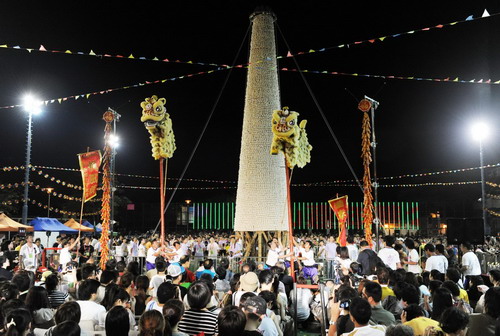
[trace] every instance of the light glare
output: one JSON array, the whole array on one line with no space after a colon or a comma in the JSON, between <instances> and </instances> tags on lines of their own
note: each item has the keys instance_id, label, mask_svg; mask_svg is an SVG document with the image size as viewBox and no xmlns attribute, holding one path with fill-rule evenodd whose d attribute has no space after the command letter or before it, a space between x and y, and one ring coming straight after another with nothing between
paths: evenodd
<instances>
[{"instance_id":1,"label":"light glare","mask_svg":"<svg viewBox=\"0 0 500 336\"><path fill-rule=\"evenodd\" d=\"M471 128L471 134L474 140L481 142L485 140L489 135L489 127L486 123L482 122L476 122L478 123L473 124Z\"/></svg>"},{"instance_id":2,"label":"light glare","mask_svg":"<svg viewBox=\"0 0 500 336\"><path fill-rule=\"evenodd\" d=\"M41 100L39 100L35 97L29 94L23 97L23 106L25 111L29 113L36 114L34 115L41 113L41 107L43 103Z\"/></svg>"},{"instance_id":3,"label":"light glare","mask_svg":"<svg viewBox=\"0 0 500 336\"><path fill-rule=\"evenodd\" d=\"M119 137L113 134L112 133L109 137L108 142L109 146L113 148L118 148L120 144L119 143Z\"/></svg>"}]
</instances>

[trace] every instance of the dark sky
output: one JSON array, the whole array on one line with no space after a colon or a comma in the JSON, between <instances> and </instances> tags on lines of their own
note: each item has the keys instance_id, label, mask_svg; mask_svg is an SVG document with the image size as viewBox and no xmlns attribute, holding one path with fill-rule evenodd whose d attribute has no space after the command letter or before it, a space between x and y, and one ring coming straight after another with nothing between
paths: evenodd
<instances>
[{"instance_id":1,"label":"dark sky","mask_svg":"<svg viewBox=\"0 0 500 336\"><path fill-rule=\"evenodd\" d=\"M277 22L293 52L317 49L463 20L470 15L480 17L485 8L492 14L500 12L500 6L492 1L464 1L389 2L367 6L362 2L314 1L138 1L134 2L88 1L3 1L0 5L0 43L38 49L41 44L48 49L78 51L163 58L231 65L249 25L248 15L261 3L271 5L278 18ZM485 146L486 163L500 162L498 126L500 119L500 86L366 78L312 74L305 75L358 176L362 175L360 152L361 114L355 107L365 93L381 102L376 121L378 142L378 176L386 176L479 166L478 146L469 138L468 125L481 117L495 127L492 139ZM140 121L140 101L153 94L166 98L168 110L173 120L178 149L169 164L168 176L179 177L226 78L228 70L212 74L125 90L46 106L41 116L35 116L32 163L40 165L77 168L76 153L102 148L104 123L100 117L109 105L122 115L118 130L121 140L117 161L117 173L157 175L157 162L151 158L148 135ZM296 57L302 69L418 77L500 80L500 15L490 18L368 44ZM109 89L214 69L207 66L34 52L0 49L0 106L19 104L23 93L30 91L44 100ZM207 130L186 174L187 178L237 180L246 73L245 69L234 69ZM280 72L282 103L299 112L308 122L309 139L314 147L311 164L293 174L296 183L352 179L351 175L298 73ZM0 166L24 164L26 116L20 108L0 110ZM465 203L478 197L480 190L477 186L380 189L381 200L417 200L450 198ZM293 188L294 200L324 200L338 193L348 193L355 201L363 198L358 188ZM225 200L235 196L233 191L179 191L174 200ZM390 183L479 180L477 171L469 174L442 175L437 178L396 180ZM156 200L156 191L127 192L132 201ZM80 183L80 174L46 171L65 180ZM155 185L155 180L120 179L129 185ZM22 180L22 174L0 172L0 181ZM283 38L277 33L279 55L288 54ZM244 64L248 56L248 39L237 60ZM281 67L296 68L290 57L279 61ZM185 182L180 187L213 185ZM38 179L35 183L45 186L48 180Z\"/></svg>"}]
</instances>

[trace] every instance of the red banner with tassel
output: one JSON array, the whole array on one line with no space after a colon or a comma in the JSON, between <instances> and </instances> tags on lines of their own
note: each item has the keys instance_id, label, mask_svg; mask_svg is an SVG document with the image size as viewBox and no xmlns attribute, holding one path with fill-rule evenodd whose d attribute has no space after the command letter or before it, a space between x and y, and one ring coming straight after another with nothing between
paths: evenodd
<instances>
[{"instance_id":1,"label":"red banner with tassel","mask_svg":"<svg viewBox=\"0 0 500 336\"><path fill-rule=\"evenodd\" d=\"M348 215L348 195L327 201L333 210L338 220L339 224L339 238L338 240L341 246L346 246L347 234L346 222Z\"/></svg>"}]
</instances>

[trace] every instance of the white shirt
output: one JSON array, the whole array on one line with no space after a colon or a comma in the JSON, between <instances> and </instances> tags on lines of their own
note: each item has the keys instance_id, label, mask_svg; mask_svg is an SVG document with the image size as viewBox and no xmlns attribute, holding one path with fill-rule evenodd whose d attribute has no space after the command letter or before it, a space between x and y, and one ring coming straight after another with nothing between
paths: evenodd
<instances>
[{"instance_id":1,"label":"white shirt","mask_svg":"<svg viewBox=\"0 0 500 336\"><path fill-rule=\"evenodd\" d=\"M271 248L268 252L266 262L267 265L271 267L275 266L278 261L279 255L277 251L275 250L271 250Z\"/></svg>"},{"instance_id":2,"label":"white shirt","mask_svg":"<svg viewBox=\"0 0 500 336\"><path fill-rule=\"evenodd\" d=\"M439 256L433 255L428 258L426 262L425 271L430 271L435 269L442 273L446 273L446 270L444 260Z\"/></svg>"},{"instance_id":3,"label":"white shirt","mask_svg":"<svg viewBox=\"0 0 500 336\"><path fill-rule=\"evenodd\" d=\"M349 259L353 260L357 260L359 255L359 251L356 245L352 244L353 245L347 245L347 247L349 255Z\"/></svg>"},{"instance_id":4,"label":"white shirt","mask_svg":"<svg viewBox=\"0 0 500 336\"><path fill-rule=\"evenodd\" d=\"M93 322L94 326L99 324L99 315L105 313L106 311L107 310L103 306L92 301L82 301L78 300L77 302L80 306L81 313L80 324L84 321L89 321Z\"/></svg>"},{"instance_id":5,"label":"white shirt","mask_svg":"<svg viewBox=\"0 0 500 336\"><path fill-rule=\"evenodd\" d=\"M63 248L60 252L60 256L59 261L60 259L60 264L64 267L67 263L71 262L71 253L70 253L68 248Z\"/></svg>"},{"instance_id":6,"label":"white shirt","mask_svg":"<svg viewBox=\"0 0 500 336\"><path fill-rule=\"evenodd\" d=\"M155 249L152 247L150 247L147 252L147 254L146 261L150 263L154 264L157 256L154 256L154 254L158 252L159 248Z\"/></svg>"},{"instance_id":7,"label":"white shirt","mask_svg":"<svg viewBox=\"0 0 500 336\"><path fill-rule=\"evenodd\" d=\"M145 246L141 244L138 247L138 256L141 257L145 257L146 255L146 253Z\"/></svg>"},{"instance_id":8,"label":"white shirt","mask_svg":"<svg viewBox=\"0 0 500 336\"><path fill-rule=\"evenodd\" d=\"M418 262L419 260L419 255L416 249L411 249L408 256L408 261L413 262ZM419 274L421 273L421 269L420 265L416 264L417 265L408 265L408 272L411 272L415 274Z\"/></svg>"},{"instance_id":9,"label":"white shirt","mask_svg":"<svg viewBox=\"0 0 500 336\"><path fill-rule=\"evenodd\" d=\"M27 243L22 246L20 250L19 255L23 257L23 264L25 269L28 270L36 270L37 266L37 256L40 252L40 251L36 245L34 244L30 247Z\"/></svg>"},{"instance_id":10,"label":"white shirt","mask_svg":"<svg viewBox=\"0 0 500 336\"><path fill-rule=\"evenodd\" d=\"M311 248L308 252L304 249L301 250L302 256L304 258L308 258L303 260L302 261L305 267L306 266L314 266L315 264L314 256L314 252Z\"/></svg>"},{"instance_id":11,"label":"white shirt","mask_svg":"<svg viewBox=\"0 0 500 336\"><path fill-rule=\"evenodd\" d=\"M385 332L386 328L384 326L380 325L368 325L363 327L355 328L350 332L343 333L342 336L385 336Z\"/></svg>"},{"instance_id":12,"label":"white shirt","mask_svg":"<svg viewBox=\"0 0 500 336\"><path fill-rule=\"evenodd\" d=\"M325 246L325 249L327 253L326 256L327 259L333 259L335 258L337 254L336 252L337 244L331 242L327 242ZM355 260L357 260L356 258Z\"/></svg>"},{"instance_id":13,"label":"white shirt","mask_svg":"<svg viewBox=\"0 0 500 336\"><path fill-rule=\"evenodd\" d=\"M153 276L150 282L150 287L153 288L150 293L151 296L156 297L157 297L157 291L160 285L165 282L166 275L164 274L157 274Z\"/></svg>"},{"instance_id":14,"label":"white shirt","mask_svg":"<svg viewBox=\"0 0 500 336\"><path fill-rule=\"evenodd\" d=\"M479 261L477 257L473 252L469 251L470 252L465 253L462 258L462 266L467 266L467 268L464 272L464 275L480 275L481 273L481 269Z\"/></svg>"},{"instance_id":15,"label":"white shirt","mask_svg":"<svg viewBox=\"0 0 500 336\"><path fill-rule=\"evenodd\" d=\"M393 270L397 270L397 263L400 263L400 259L399 254L395 249L387 247L381 249L378 254L379 258L384 262L384 264Z\"/></svg>"},{"instance_id":16,"label":"white shirt","mask_svg":"<svg viewBox=\"0 0 500 336\"><path fill-rule=\"evenodd\" d=\"M208 256L211 257L216 257L218 253L219 247L220 246L216 243L214 242L209 244L207 249L208 251Z\"/></svg>"},{"instance_id":17,"label":"white shirt","mask_svg":"<svg viewBox=\"0 0 500 336\"><path fill-rule=\"evenodd\" d=\"M297 320L299 321L303 321L307 320L310 314L310 305L312 301L313 297L311 290L306 288L297 288ZM295 298L295 296L291 294L291 299Z\"/></svg>"}]
</instances>

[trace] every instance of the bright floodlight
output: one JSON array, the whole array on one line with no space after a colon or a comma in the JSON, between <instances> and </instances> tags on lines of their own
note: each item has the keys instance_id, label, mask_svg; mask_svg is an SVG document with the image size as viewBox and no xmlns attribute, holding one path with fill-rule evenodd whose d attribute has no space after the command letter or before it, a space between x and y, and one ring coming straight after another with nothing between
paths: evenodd
<instances>
[{"instance_id":1,"label":"bright floodlight","mask_svg":"<svg viewBox=\"0 0 500 336\"><path fill-rule=\"evenodd\" d=\"M25 111L29 113L35 114L39 114L41 111L41 107L43 102L39 100L35 97L31 95L27 94L23 99L23 106Z\"/></svg>"},{"instance_id":2,"label":"bright floodlight","mask_svg":"<svg viewBox=\"0 0 500 336\"><path fill-rule=\"evenodd\" d=\"M112 133L109 137L108 142L109 146L113 148L118 148L119 146L119 137L113 134Z\"/></svg>"},{"instance_id":3,"label":"bright floodlight","mask_svg":"<svg viewBox=\"0 0 500 336\"><path fill-rule=\"evenodd\" d=\"M474 140L482 142L483 141L488 137L489 133L489 127L486 123L482 122L478 122L474 124L473 124L471 128L471 133Z\"/></svg>"}]
</instances>

